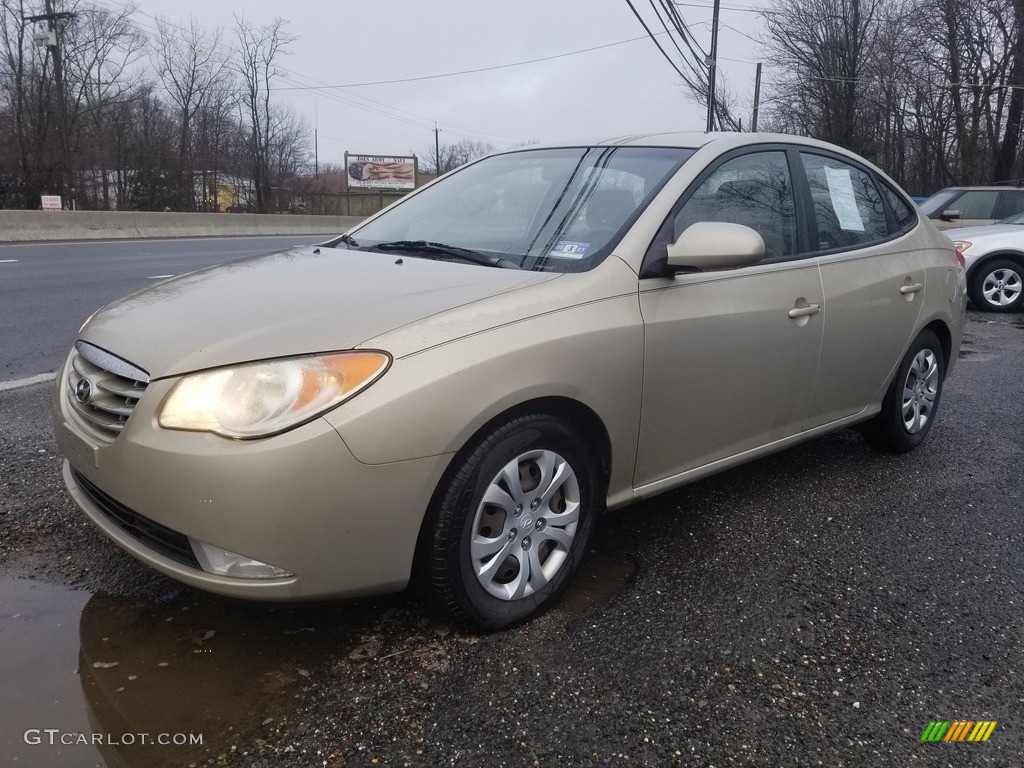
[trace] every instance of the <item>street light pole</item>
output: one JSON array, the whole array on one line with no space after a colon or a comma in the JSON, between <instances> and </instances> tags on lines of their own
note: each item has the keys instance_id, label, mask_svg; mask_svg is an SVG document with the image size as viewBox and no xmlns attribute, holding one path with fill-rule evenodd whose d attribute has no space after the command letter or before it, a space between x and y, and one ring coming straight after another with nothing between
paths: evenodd
<instances>
[{"instance_id":1,"label":"street light pole","mask_svg":"<svg viewBox=\"0 0 1024 768\"><path fill-rule=\"evenodd\" d=\"M64 84L64 72L60 29L57 21L75 18L75 13L54 11L53 0L45 0L46 13L42 15L24 17L25 22L37 22L46 21L48 25L49 38L46 43L46 47L51 49L54 62L54 84L57 92L60 133L60 141L62 146L65 166L62 176L66 177L72 205L75 208L74 188L67 116L67 102Z\"/></svg>"}]
</instances>

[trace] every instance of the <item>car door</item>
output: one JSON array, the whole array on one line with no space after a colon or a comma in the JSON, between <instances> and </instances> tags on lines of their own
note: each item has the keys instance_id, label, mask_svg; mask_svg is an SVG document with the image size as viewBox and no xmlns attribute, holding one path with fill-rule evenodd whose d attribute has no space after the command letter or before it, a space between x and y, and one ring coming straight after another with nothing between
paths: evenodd
<instances>
[{"instance_id":1,"label":"car door","mask_svg":"<svg viewBox=\"0 0 1024 768\"><path fill-rule=\"evenodd\" d=\"M959 216L949 222L950 227L965 227L985 225L996 222L996 210L999 200L1000 192L996 190L981 190L975 189L966 191L948 205L946 209L959 211Z\"/></svg>"},{"instance_id":2,"label":"car door","mask_svg":"<svg viewBox=\"0 0 1024 768\"><path fill-rule=\"evenodd\" d=\"M917 218L899 193L877 181L873 173L839 157L817 152L800 152L800 168L805 174L811 201L810 233L812 245L817 251L824 296L822 351L811 405L805 428L813 428L860 412L879 395L910 342L922 307L925 285L925 270L919 253L909 242L905 249L894 248L892 241L914 225ZM903 208L890 219L882 196L883 192Z\"/></svg>"},{"instance_id":3,"label":"car door","mask_svg":"<svg viewBox=\"0 0 1024 768\"><path fill-rule=\"evenodd\" d=\"M640 304L645 326L645 346L642 412L635 480L638 489L756 448L798 432L809 404L822 336L821 316L822 288L815 260L798 257L798 230L792 179L785 149L780 148L729 155L708 169L682 198L648 253L640 288ZM751 227L761 234L767 248L764 260L752 267L665 277L657 265L664 260L665 244L673 242L686 227L699 221L727 221Z\"/></svg>"}]
</instances>

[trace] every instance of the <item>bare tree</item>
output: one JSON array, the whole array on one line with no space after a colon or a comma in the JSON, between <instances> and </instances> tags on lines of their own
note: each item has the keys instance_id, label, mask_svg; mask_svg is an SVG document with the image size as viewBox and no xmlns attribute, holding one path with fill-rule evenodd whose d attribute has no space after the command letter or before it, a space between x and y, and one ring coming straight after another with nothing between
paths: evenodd
<instances>
[{"instance_id":1,"label":"bare tree","mask_svg":"<svg viewBox=\"0 0 1024 768\"><path fill-rule=\"evenodd\" d=\"M495 151L495 147L491 144L486 142L464 139L456 143L443 143L431 148L420 156L419 169L422 173L433 175L440 175Z\"/></svg>"},{"instance_id":2,"label":"bare tree","mask_svg":"<svg viewBox=\"0 0 1024 768\"><path fill-rule=\"evenodd\" d=\"M196 186L194 177L196 161L196 120L216 89L224 89L229 60L221 49L222 30L218 29L208 32L191 16L187 26L178 26L162 16L157 21L157 30L153 45L154 53L153 58L158 76L177 113L178 127L178 152L182 164L177 208L191 209L195 208Z\"/></svg>"},{"instance_id":3,"label":"bare tree","mask_svg":"<svg viewBox=\"0 0 1024 768\"><path fill-rule=\"evenodd\" d=\"M242 15L236 15L236 33L239 46L238 60L234 62L241 80L241 111L246 133L246 146L254 195L254 205L259 212L269 212L272 204L270 168L272 147L273 121L270 86L273 78L279 74L277 61L295 39L285 31L286 21L279 18L267 25L254 26Z\"/></svg>"},{"instance_id":4,"label":"bare tree","mask_svg":"<svg viewBox=\"0 0 1024 768\"><path fill-rule=\"evenodd\" d=\"M855 151L863 151L867 143L866 128L859 119L865 90L863 86L874 51L880 0L775 0L765 18L769 62L779 74L771 85L772 95L783 101L787 110L796 110L783 119L795 121L804 132Z\"/></svg>"},{"instance_id":5,"label":"bare tree","mask_svg":"<svg viewBox=\"0 0 1024 768\"><path fill-rule=\"evenodd\" d=\"M0 124L7 127L5 135L11 138L0 143L0 162L3 168L5 205L39 208L41 193L60 193L63 162L58 145L57 99L52 74L52 61L48 50L32 45L31 30L23 20L26 12L23 0L1 0L0 5Z\"/></svg>"},{"instance_id":6,"label":"bare tree","mask_svg":"<svg viewBox=\"0 0 1024 768\"><path fill-rule=\"evenodd\" d=\"M87 207L112 208L112 199L109 170L111 161L109 144L114 106L133 100L142 79L134 67L147 45L147 39L130 19L135 7L128 5L111 11L83 6L75 6L75 21L67 28L64 38L65 86L68 92L68 128L76 163L72 181L79 203Z\"/></svg>"}]
</instances>

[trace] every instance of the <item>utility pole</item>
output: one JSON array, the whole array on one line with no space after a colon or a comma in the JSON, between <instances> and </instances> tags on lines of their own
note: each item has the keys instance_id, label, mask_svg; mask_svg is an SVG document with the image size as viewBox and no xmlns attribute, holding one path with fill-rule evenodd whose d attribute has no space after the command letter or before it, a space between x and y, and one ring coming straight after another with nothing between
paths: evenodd
<instances>
[{"instance_id":1,"label":"utility pole","mask_svg":"<svg viewBox=\"0 0 1024 768\"><path fill-rule=\"evenodd\" d=\"M44 46L50 48L54 62L54 80L58 101L58 111L62 146L65 164L64 173L70 193L69 199L75 208L72 168L67 119L67 102L64 84L63 63L60 28L56 22L74 18L75 13L54 11L53 0L45 0L46 14L24 17L24 21L36 23L44 21L48 22L48 37Z\"/></svg>"},{"instance_id":2,"label":"utility pole","mask_svg":"<svg viewBox=\"0 0 1024 768\"><path fill-rule=\"evenodd\" d=\"M756 66L755 86L754 97L752 121L752 132L757 132L758 128L758 120L761 80L762 74L762 63L758 62Z\"/></svg>"},{"instance_id":3,"label":"utility pole","mask_svg":"<svg viewBox=\"0 0 1024 768\"><path fill-rule=\"evenodd\" d=\"M707 61L709 72L709 82L707 116L706 132L714 131L715 120L717 51L720 7L720 0L714 0L713 10L711 46Z\"/></svg>"},{"instance_id":4,"label":"utility pole","mask_svg":"<svg viewBox=\"0 0 1024 768\"><path fill-rule=\"evenodd\" d=\"M439 144L439 135L440 131L435 121L435 126L434 130L435 136L435 176L441 176Z\"/></svg>"},{"instance_id":5,"label":"utility pole","mask_svg":"<svg viewBox=\"0 0 1024 768\"><path fill-rule=\"evenodd\" d=\"M319 175L318 170L318 102L314 100L314 148L314 178L318 178Z\"/></svg>"}]
</instances>

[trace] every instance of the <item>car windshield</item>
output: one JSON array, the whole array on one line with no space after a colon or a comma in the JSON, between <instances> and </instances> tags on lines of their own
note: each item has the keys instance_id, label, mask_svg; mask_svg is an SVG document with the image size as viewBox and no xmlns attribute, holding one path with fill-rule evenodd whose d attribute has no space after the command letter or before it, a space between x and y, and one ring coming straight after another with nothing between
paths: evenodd
<instances>
[{"instance_id":1,"label":"car windshield","mask_svg":"<svg viewBox=\"0 0 1024 768\"><path fill-rule=\"evenodd\" d=\"M1020 212L1004 219L998 222L999 224L1020 225L1024 225L1024 212Z\"/></svg>"},{"instance_id":2,"label":"car windshield","mask_svg":"<svg viewBox=\"0 0 1024 768\"><path fill-rule=\"evenodd\" d=\"M694 153L694 149L634 147L580 147L526 150L493 156L467 166L410 198L355 231L339 244L362 249L401 250L408 255L469 261L468 254L458 254L460 249L492 260L496 266L516 266L527 269L561 272L584 271L598 264L609 252L626 226L632 223L673 172Z\"/></svg>"},{"instance_id":3,"label":"car windshield","mask_svg":"<svg viewBox=\"0 0 1024 768\"><path fill-rule=\"evenodd\" d=\"M926 216L931 217L946 209L947 204L951 201L958 195L959 191L955 189L944 189L939 191L920 204L920 208Z\"/></svg>"}]
</instances>

